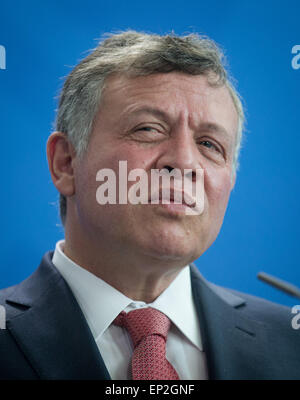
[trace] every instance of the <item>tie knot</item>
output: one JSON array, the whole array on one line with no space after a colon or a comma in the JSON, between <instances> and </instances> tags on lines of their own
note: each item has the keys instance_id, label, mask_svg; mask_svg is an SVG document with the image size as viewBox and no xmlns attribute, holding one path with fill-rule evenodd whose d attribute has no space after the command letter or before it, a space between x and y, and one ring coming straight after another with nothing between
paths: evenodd
<instances>
[{"instance_id":1,"label":"tie knot","mask_svg":"<svg viewBox=\"0 0 300 400\"><path fill-rule=\"evenodd\" d=\"M130 335L133 342L134 348L138 345L143 338L150 335L159 335L166 339L171 322L167 316L161 312L153 308L149 307L147 308L143 308L131 311L128 314L123 311L117 316L113 323L119 326L125 327L128 331Z\"/></svg>"}]
</instances>

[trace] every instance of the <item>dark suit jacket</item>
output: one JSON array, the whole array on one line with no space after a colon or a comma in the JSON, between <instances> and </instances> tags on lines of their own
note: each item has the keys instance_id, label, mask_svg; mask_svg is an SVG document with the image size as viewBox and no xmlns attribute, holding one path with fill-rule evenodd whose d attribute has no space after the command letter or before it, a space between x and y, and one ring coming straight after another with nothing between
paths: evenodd
<instances>
[{"instance_id":1,"label":"dark suit jacket","mask_svg":"<svg viewBox=\"0 0 300 400\"><path fill-rule=\"evenodd\" d=\"M93 337L80 308L69 287L51 261L53 252L44 256L38 269L27 279L18 285L0 291L0 304L4 305L7 316L6 329L0 330L0 379L98 379L106 380L110 378ZM210 379L300 379L300 331L293 329L291 325L292 316L290 309L255 297L219 287L206 281L200 274L195 266L191 265L192 290L200 321L203 344L207 357Z\"/></svg>"}]
</instances>

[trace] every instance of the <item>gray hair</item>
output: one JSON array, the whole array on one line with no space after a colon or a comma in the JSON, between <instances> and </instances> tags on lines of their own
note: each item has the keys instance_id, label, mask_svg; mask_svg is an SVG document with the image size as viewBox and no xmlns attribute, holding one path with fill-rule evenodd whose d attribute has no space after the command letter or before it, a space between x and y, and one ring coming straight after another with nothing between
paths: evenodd
<instances>
[{"instance_id":1,"label":"gray hair","mask_svg":"<svg viewBox=\"0 0 300 400\"><path fill-rule=\"evenodd\" d=\"M114 73L124 74L129 77L145 76L157 73L166 73L174 71L180 71L187 74L196 75L206 75L211 86L227 86L238 115L238 127L236 145L233 162L234 171L238 170L238 161L241 143L244 120L243 107L239 96L225 68L224 56L220 48L209 38L195 34L180 36L173 34L162 36L155 34L147 34L134 31L127 31L116 34L111 34L105 39L85 58L71 71L66 80L60 96L56 125L57 130L66 134L74 147L77 155L81 156L87 149L95 118L99 107L100 101L106 78ZM66 214L66 197L60 194L60 215L64 225Z\"/></svg>"}]
</instances>

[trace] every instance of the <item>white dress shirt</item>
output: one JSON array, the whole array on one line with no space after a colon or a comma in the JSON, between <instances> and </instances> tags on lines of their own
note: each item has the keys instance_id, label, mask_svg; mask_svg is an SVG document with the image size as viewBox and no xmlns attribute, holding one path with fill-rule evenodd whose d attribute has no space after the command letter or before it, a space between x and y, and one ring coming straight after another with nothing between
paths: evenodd
<instances>
[{"instance_id":1,"label":"white dress shirt","mask_svg":"<svg viewBox=\"0 0 300 400\"><path fill-rule=\"evenodd\" d=\"M57 242L52 261L70 287L86 319L107 369L112 379L127 380L131 379L130 374L130 364L133 348L130 336L124 328L111 324L117 315L122 311L128 312L134 309L150 306L164 313L172 321L166 344L166 357L173 366L182 380L195 380L208 379L206 359L203 351L200 332L199 322L192 296L189 265L185 267L168 287L154 302L147 304L142 301L134 301L126 296L104 281L75 263L63 253L64 240Z\"/></svg>"}]
</instances>

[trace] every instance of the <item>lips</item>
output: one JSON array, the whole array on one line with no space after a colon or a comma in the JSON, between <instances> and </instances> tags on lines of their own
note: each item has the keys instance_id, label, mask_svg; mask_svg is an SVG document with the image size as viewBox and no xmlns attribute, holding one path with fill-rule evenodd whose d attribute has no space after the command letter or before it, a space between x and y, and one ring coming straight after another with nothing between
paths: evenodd
<instances>
[{"instance_id":1,"label":"lips","mask_svg":"<svg viewBox=\"0 0 300 400\"><path fill-rule=\"evenodd\" d=\"M149 196L149 203L154 204L180 204L188 207L193 208L196 206L196 200L188 193L184 191L180 191L173 188L160 188L160 190L152 195L153 196Z\"/></svg>"}]
</instances>

